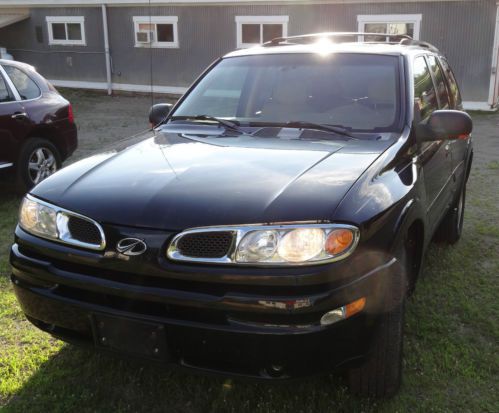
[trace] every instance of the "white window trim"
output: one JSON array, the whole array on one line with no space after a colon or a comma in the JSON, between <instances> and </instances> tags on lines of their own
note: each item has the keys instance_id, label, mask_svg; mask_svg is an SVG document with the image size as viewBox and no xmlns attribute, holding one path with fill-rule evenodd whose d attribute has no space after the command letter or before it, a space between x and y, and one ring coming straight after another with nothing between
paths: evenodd
<instances>
[{"instance_id":1,"label":"white window trim","mask_svg":"<svg viewBox=\"0 0 499 413\"><path fill-rule=\"evenodd\" d=\"M82 46L86 46L85 25L85 16L47 16L46 19L48 31L49 41L49 45L59 45ZM82 40L62 40L53 38L53 32L52 23L79 23L81 28Z\"/></svg>"},{"instance_id":2,"label":"white window trim","mask_svg":"<svg viewBox=\"0 0 499 413\"><path fill-rule=\"evenodd\" d=\"M357 15L358 27L358 32L365 32L365 23L414 23L414 39L419 41L420 35L420 30L422 18L422 14L393 14L389 15ZM361 37L360 41L364 41L363 36L359 36Z\"/></svg>"},{"instance_id":3,"label":"white window trim","mask_svg":"<svg viewBox=\"0 0 499 413\"><path fill-rule=\"evenodd\" d=\"M235 19L237 27L236 47L240 49L241 48L246 48L256 46L260 43L242 43L242 24L260 24L260 38L263 38L263 28L262 24L282 24L283 28L283 37L287 37L288 29L289 16L285 15L277 15L273 16L235 16Z\"/></svg>"},{"instance_id":4,"label":"white window trim","mask_svg":"<svg viewBox=\"0 0 499 413\"><path fill-rule=\"evenodd\" d=\"M179 48L178 29L178 16L133 16L134 30L134 43L135 47L142 48L150 48L148 47L157 48ZM156 40L148 44L137 43L137 34L139 30L139 24L172 24L173 28L174 42L157 42Z\"/></svg>"}]
</instances>

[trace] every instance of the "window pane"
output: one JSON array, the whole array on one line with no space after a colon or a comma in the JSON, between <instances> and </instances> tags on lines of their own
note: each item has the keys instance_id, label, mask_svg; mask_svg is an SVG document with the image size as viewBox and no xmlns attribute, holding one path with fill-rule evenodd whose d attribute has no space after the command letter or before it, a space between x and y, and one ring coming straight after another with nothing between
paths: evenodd
<instances>
[{"instance_id":1,"label":"window pane","mask_svg":"<svg viewBox=\"0 0 499 413\"><path fill-rule=\"evenodd\" d=\"M64 23L52 23L52 29L53 39L56 40L66 40L66 36L65 25Z\"/></svg>"},{"instance_id":2,"label":"window pane","mask_svg":"<svg viewBox=\"0 0 499 413\"><path fill-rule=\"evenodd\" d=\"M38 87L33 80L30 79L24 72L13 66L5 65L4 68L13 83L17 89L22 99L26 100L36 98L40 96L40 91Z\"/></svg>"},{"instance_id":3,"label":"window pane","mask_svg":"<svg viewBox=\"0 0 499 413\"><path fill-rule=\"evenodd\" d=\"M415 59L414 66L415 108L419 110L420 118L423 119L427 118L434 110L438 109L437 101L432 79L424 58L422 56Z\"/></svg>"},{"instance_id":4,"label":"window pane","mask_svg":"<svg viewBox=\"0 0 499 413\"><path fill-rule=\"evenodd\" d=\"M437 91L440 103L442 109L449 109L450 101L446 85L441 68L440 67L437 62L437 59L433 56L429 56L428 60L431 70L434 75Z\"/></svg>"},{"instance_id":5,"label":"window pane","mask_svg":"<svg viewBox=\"0 0 499 413\"><path fill-rule=\"evenodd\" d=\"M450 94L452 98L453 102L453 109L460 109L462 103L459 88L456 81L453 73L449 66L447 61L444 59L440 59L444 72L449 83L450 90Z\"/></svg>"},{"instance_id":6,"label":"window pane","mask_svg":"<svg viewBox=\"0 0 499 413\"><path fill-rule=\"evenodd\" d=\"M399 34L408 35L412 37L413 37L414 31L414 24L410 23L389 23L387 27L388 27L387 32L389 34Z\"/></svg>"},{"instance_id":7,"label":"window pane","mask_svg":"<svg viewBox=\"0 0 499 413\"><path fill-rule=\"evenodd\" d=\"M386 33L387 29L387 25L384 23L367 23L364 27L364 31L368 33ZM364 40L367 41L386 41L386 37L384 36L365 36Z\"/></svg>"},{"instance_id":8,"label":"window pane","mask_svg":"<svg viewBox=\"0 0 499 413\"><path fill-rule=\"evenodd\" d=\"M263 24L263 42L266 42L278 37L282 37L283 35L283 25L281 24Z\"/></svg>"},{"instance_id":9,"label":"window pane","mask_svg":"<svg viewBox=\"0 0 499 413\"><path fill-rule=\"evenodd\" d=\"M242 43L249 43L247 44L256 43L261 43L260 36L260 24L242 24Z\"/></svg>"},{"instance_id":10,"label":"window pane","mask_svg":"<svg viewBox=\"0 0 499 413\"><path fill-rule=\"evenodd\" d=\"M71 40L82 40L82 35L81 24L79 23L68 23L67 25L68 35L68 39Z\"/></svg>"},{"instance_id":11,"label":"window pane","mask_svg":"<svg viewBox=\"0 0 499 413\"><path fill-rule=\"evenodd\" d=\"M157 24L157 41L160 42L174 42L174 33L173 24Z\"/></svg>"},{"instance_id":12,"label":"window pane","mask_svg":"<svg viewBox=\"0 0 499 413\"><path fill-rule=\"evenodd\" d=\"M7 102L12 100L10 95L7 89L4 79L0 76L0 102Z\"/></svg>"},{"instance_id":13,"label":"window pane","mask_svg":"<svg viewBox=\"0 0 499 413\"><path fill-rule=\"evenodd\" d=\"M152 24L140 23L138 26L140 31L150 31L154 30L154 24Z\"/></svg>"},{"instance_id":14,"label":"window pane","mask_svg":"<svg viewBox=\"0 0 499 413\"><path fill-rule=\"evenodd\" d=\"M366 23L365 26L365 31L369 33L386 33L387 29L387 27L386 23Z\"/></svg>"}]
</instances>

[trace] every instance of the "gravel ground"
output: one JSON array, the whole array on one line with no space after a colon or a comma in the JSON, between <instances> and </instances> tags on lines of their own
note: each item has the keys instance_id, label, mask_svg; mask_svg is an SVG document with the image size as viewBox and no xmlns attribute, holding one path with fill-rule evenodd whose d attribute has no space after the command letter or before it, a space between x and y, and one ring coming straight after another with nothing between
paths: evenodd
<instances>
[{"instance_id":1,"label":"gravel ground","mask_svg":"<svg viewBox=\"0 0 499 413\"><path fill-rule=\"evenodd\" d=\"M86 91L67 89L60 89L61 94L72 103L78 130L79 145L73 156L67 161L71 162L86 157L94 153L113 148L117 141L132 139L138 134L147 133L149 127L148 114L152 102L157 103L174 103L175 99L169 98L162 95L156 95L153 100L149 95L131 94L112 96L99 92Z\"/></svg>"}]
</instances>

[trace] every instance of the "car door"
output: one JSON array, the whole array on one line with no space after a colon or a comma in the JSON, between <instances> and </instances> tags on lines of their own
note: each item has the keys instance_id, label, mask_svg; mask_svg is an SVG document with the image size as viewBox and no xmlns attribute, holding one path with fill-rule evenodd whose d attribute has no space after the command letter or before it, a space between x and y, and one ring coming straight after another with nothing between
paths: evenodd
<instances>
[{"instance_id":1,"label":"car door","mask_svg":"<svg viewBox=\"0 0 499 413\"><path fill-rule=\"evenodd\" d=\"M25 124L23 120L18 118L19 114L23 113L23 108L20 102L16 98L16 93L9 78L8 78L0 65L0 169L4 169L13 166L17 158L18 150L21 141L27 133L29 128Z\"/></svg>"},{"instance_id":2,"label":"car door","mask_svg":"<svg viewBox=\"0 0 499 413\"><path fill-rule=\"evenodd\" d=\"M452 188L450 187L452 170L452 159L450 150L449 141L443 139L430 142L421 142L420 147L419 160L422 165L426 195L426 204L428 221L432 230L435 229L450 203L452 192ZM414 115L416 123L427 121L433 111L439 109L439 103L435 86L425 56L422 55L415 57L413 66L414 84L415 111Z\"/></svg>"},{"instance_id":3,"label":"car door","mask_svg":"<svg viewBox=\"0 0 499 413\"><path fill-rule=\"evenodd\" d=\"M451 151L452 155L453 173L455 178L457 191L461 188L460 186L465 178L468 149L471 142L470 138L458 139L450 141ZM439 60L442 69L443 75L447 83L449 91L450 109L463 110L462 102L459 88L454 75L446 59L441 57Z\"/></svg>"}]
</instances>

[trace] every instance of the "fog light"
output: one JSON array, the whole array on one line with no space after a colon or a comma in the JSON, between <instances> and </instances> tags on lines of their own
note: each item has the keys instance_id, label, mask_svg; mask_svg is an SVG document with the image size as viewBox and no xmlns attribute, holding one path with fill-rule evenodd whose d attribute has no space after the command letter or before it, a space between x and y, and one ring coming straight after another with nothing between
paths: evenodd
<instances>
[{"instance_id":1,"label":"fog light","mask_svg":"<svg viewBox=\"0 0 499 413\"><path fill-rule=\"evenodd\" d=\"M330 311L323 315L320 321L321 325L329 325L346 318L345 317L346 312L345 310L345 306L340 307L334 310Z\"/></svg>"},{"instance_id":2,"label":"fog light","mask_svg":"<svg viewBox=\"0 0 499 413\"><path fill-rule=\"evenodd\" d=\"M335 309L326 313L321 317L320 324L324 326L330 325L336 322L350 317L362 311L365 306L366 301L365 296L359 299L344 306Z\"/></svg>"}]
</instances>

